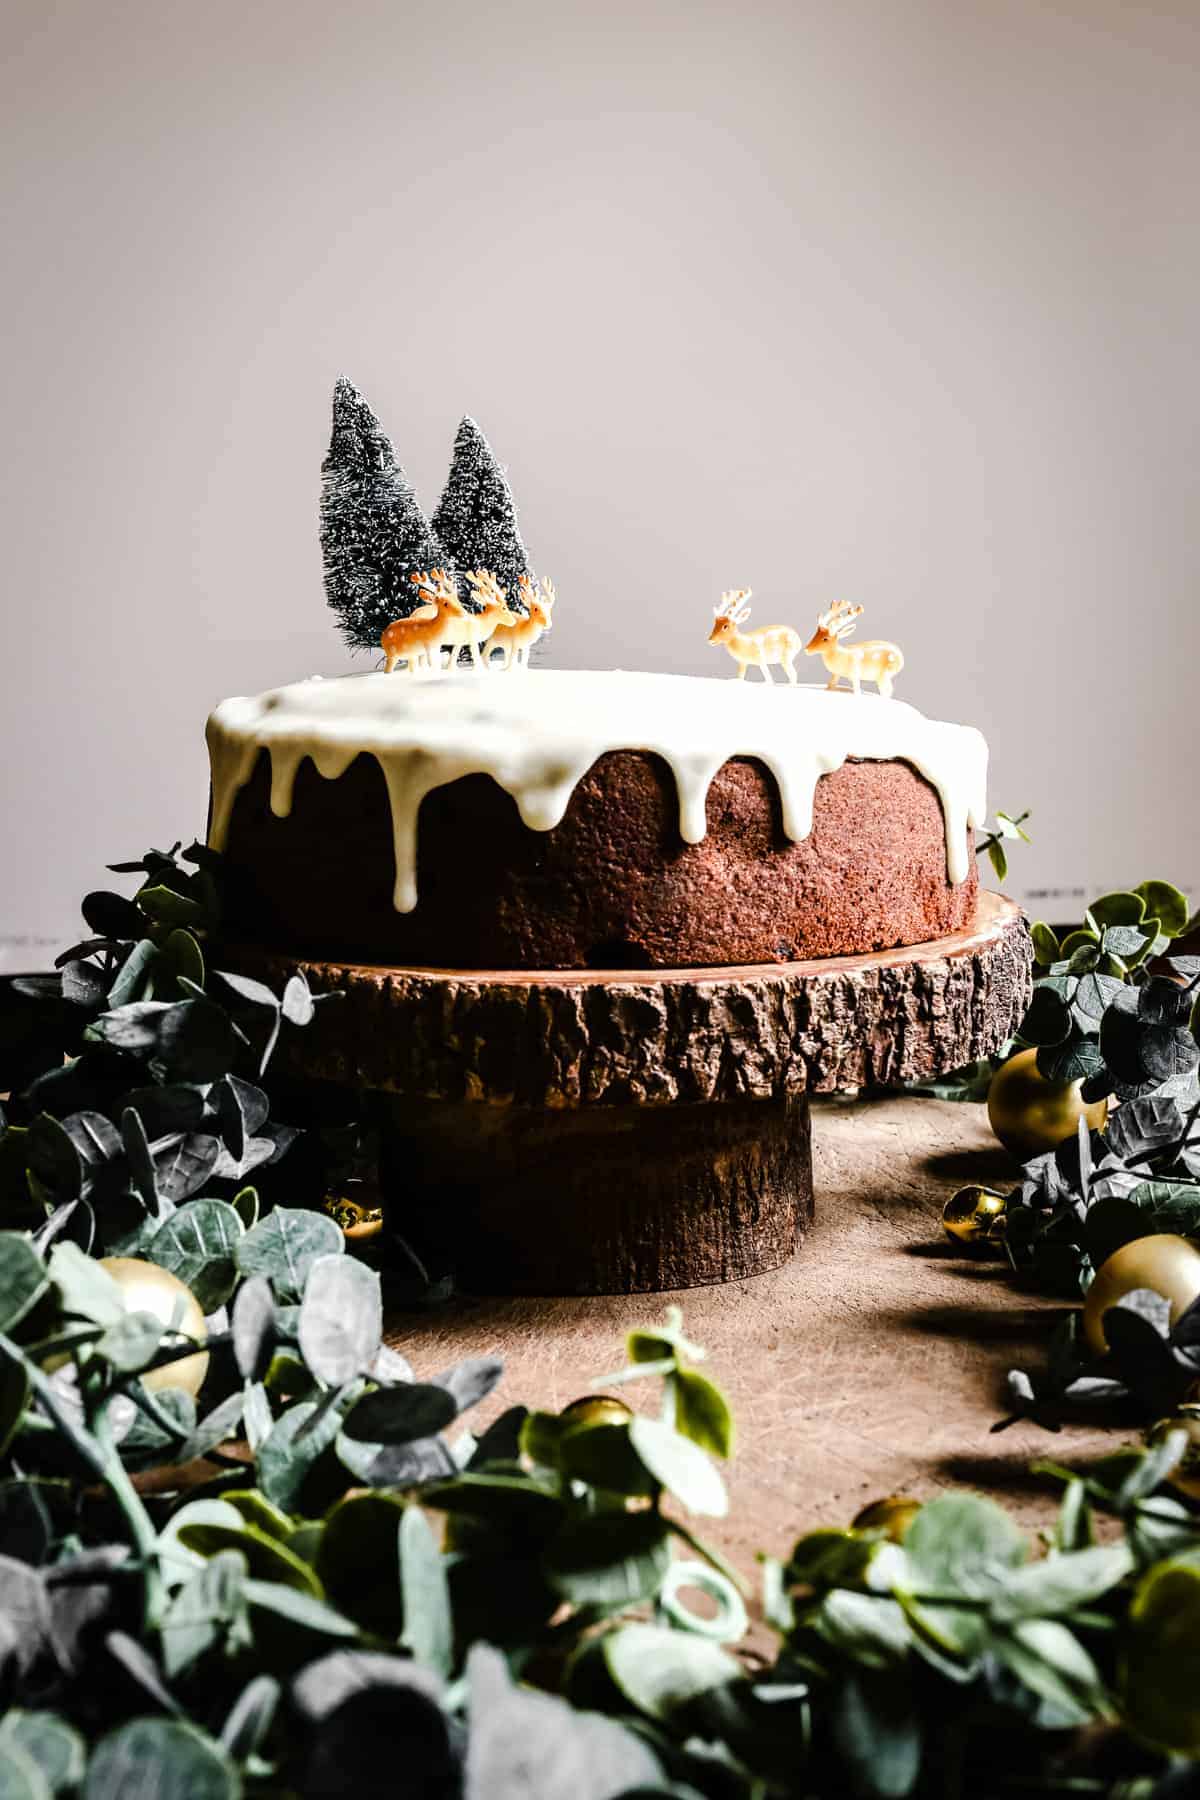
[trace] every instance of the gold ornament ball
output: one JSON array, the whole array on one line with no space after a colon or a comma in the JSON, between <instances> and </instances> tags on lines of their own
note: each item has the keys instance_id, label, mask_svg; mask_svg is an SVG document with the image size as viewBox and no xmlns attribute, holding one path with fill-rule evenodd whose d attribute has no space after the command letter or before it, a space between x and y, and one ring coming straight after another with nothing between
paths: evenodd
<instances>
[{"instance_id":1,"label":"gold ornament ball","mask_svg":"<svg viewBox=\"0 0 1200 1800\"><path fill-rule=\"evenodd\" d=\"M138 1258L117 1256L100 1259L100 1265L119 1286L128 1311L150 1313L165 1325L175 1323L177 1329L196 1339L206 1339L205 1315L191 1290L170 1271ZM208 1352L197 1352L156 1368L142 1377L144 1386L152 1391L175 1386L197 1397L207 1373L209 1358Z\"/></svg>"},{"instance_id":2,"label":"gold ornament ball","mask_svg":"<svg viewBox=\"0 0 1200 1800\"><path fill-rule=\"evenodd\" d=\"M1090 1128L1102 1131L1107 1117L1107 1100L1085 1104L1081 1098L1081 1082L1050 1081L1041 1075L1036 1066L1037 1049L1020 1051L997 1071L989 1087L987 1099L988 1116L993 1132L1002 1144L1022 1162L1052 1150L1076 1133L1079 1117L1085 1117Z\"/></svg>"},{"instance_id":3,"label":"gold ornament ball","mask_svg":"<svg viewBox=\"0 0 1200 1800\"><path fill-rule=\"evenodd\" d=\"M1099 1357L1108 1349L1102 1323L1104 1312L1136 1289L1151 1289L1169 1302L1172 1325L1200 1293L1200 1250L1191 1240L1174 1234L1154 1234L1128 1242L1112 1254L1099 1269L1085 1297L1082 1320L1084 1334L1090 1349Z\"/></svg>"},{"instance_id":4,"label":"gold ornament ball","mask_svg":"<svg viewBox=\"0 0 1200 1800\"><path fill-rule=\"evenodd\" d=\"M901 1543L914 1518L921 1509L922 1503L911 1496L893 1495L876 1500L865 1507L852 1520L852 1530L882 1531L892 1542Z\"/></svg>"},{"instance_id":5,"label":"gold ornament ball","mask_svg":"<svg viewBox=\"0 0 1200 1800\"><path fill-rule=\"evenodd\" d=\"M959 1188L943 1208L942 1221L946 1233L957 1241L974 1246L997 1240L1003 1231L1007 1200L1005 1196L982 1186L973 1184Z\"/></svg>"},{"instance_id":6,"label":"gold ornament ball","mask_svg":"<svg viewBox=\"0 0 1200 1800\"><path fill-rule=\"evenodd\" d=\"M560 1416L574 1427L627 1424L633 1415L631 1407L619 1398L594 1395L579 1398L562 1409Z\"/></svg>"}]
</instances>

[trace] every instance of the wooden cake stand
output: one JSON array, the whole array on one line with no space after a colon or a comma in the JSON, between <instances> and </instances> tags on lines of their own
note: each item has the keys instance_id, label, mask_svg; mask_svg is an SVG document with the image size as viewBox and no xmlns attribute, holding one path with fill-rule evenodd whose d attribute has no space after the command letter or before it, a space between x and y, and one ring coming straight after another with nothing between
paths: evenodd
<instances>
[{"instance_id":1,"label":"wooden cake stand","mask_svg":"<svg viewBox=\"0 0 1200 1800\"><path fill-rule=\"evenodd\" d=\"M462 971L341 964L239 949L234 965L277 986L301 968L314 991L343 990L344 999L291 1039L286 1055L291 1074L389 1095L383 1169L385 1203L401 1236L439 1252L461 1288L476 1293L573 1294L659 1291L740 1279L775 1268L792 1255L813 1213L809 1094L915 1082L992 1053L1015 1030L1029 999L1031 954L1027 924L1011 901L984 893L972 929L919 946L839 959L677 971Z\"/></svg>"}]
</instances>

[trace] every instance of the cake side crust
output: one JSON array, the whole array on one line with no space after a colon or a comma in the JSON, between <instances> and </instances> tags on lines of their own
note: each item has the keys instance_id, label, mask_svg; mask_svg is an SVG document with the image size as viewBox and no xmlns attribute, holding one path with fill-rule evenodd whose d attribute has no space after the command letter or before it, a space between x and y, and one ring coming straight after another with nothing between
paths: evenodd
<instances>
[{"instance_id":1,"label":"cake side crust","mask_svg":"<svg viewBox=\"0 0 1200 1800\"><path fill-rule=\"evenodd\" d=\"M682 968L844 955L924 942L962 929L973 918L979 881L972 851L964 881L947 880L943 807L931 783L904 761L850 761L817 780L811 833L796 843L784 833L778 786L761 761L737 756L720 767L707 793L707 832L697 844L682 841L673 773L658 756L634 750L604 753L576 783L560 823L545 831L524 825L514 800L486 774L467 775L425 794L418 816L418 903L412 912L396 912L387 783L375 757L360 753L336 779L324 778L308 760L297 769L290 813L281 819L271 811L271 758L263 751L233 804L226 841L230 886L227 920L231 934L281 950L364 962L454 968Z\"/></svg>"}]
</instances>

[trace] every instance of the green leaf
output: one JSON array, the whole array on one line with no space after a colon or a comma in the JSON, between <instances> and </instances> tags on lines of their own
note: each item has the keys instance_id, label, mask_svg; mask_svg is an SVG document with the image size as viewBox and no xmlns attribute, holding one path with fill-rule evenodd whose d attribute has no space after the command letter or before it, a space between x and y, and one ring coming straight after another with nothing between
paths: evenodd
<instances>
[{"instance_id":1,"label":"green leaf","mask_svg":"<svg viewBox=\"0 0 1200 1800\"><path fill-rule=\"evenodd\" d=\"M197 988L203 988L205 977L203 954L196 938L188 929L175 929L170 932L161 949L160 968L167 979L178 987L181 977L189 981ZM156 971L156 989L161 992L158 988L158 971Z\"/></svg>"},{"instance_id":2,"label":"green leaf","mask_svg":"<svg viewBox=\"0 0 1200 1800\"><path fill-rule=\"evenodd\" d=\"M115 1011L145 997L148 990L148 981L158 957L158 948L149 938L143 938L134 944L109 989L107 1005L110 1011Z\"/></svg>"},{"instance_id":3,"label":"green leaf","mask_svg":"<svg viewBox=\"0 0 1200 1800\"><path fill-rule=\"evenodd\" d=\"M986 842L986 852L997 879L1002 882L1007 879L1009 868L1008 857L1001 837L993 837Z\"/></svg>"},{"instance_id":4,"label":"green leaf","mask_svg":"<svg viewBox=\"0 0 1200 1800\"><path fill-rule=\"evenodd\" d=\"M408 1618L405 1608L401 1563L402 1533L406 1503L402 1496L391 1491L353 1492L338 1500L326 1516L311 1558L330 1602L362 1628L383 1639L394 1641Z\"/></svg>"},{"instance_id":5,"label":"green leaf","mask_svg":"<svg viewBox=\"0 0 1200 1800\"><path fill-rule=\"evenodd\" d=\"M165 885L149 885L142 888L136 896L136 903L141 912L155 923L182 926L204 923L204 909L200 902Z\"/></svg>"},{"instance_id":6,"label":"green leaf","mask_svg":"<svg viewBox=\"0 0 1200 1800\"><path fill-rule=\"evenodd\" d=\"M1105 954L1119 956L1128 967L1135 966L1157 935L1157 921L1147 921L1140 925L1114 925L1105 928L1101 942L1101 948Z\"/></svg>"},{"instance_id":7,"label":"green leaf","mask_svg":"<svg viewBox=\"0 0 1200 1800\"><path fill-rule=\"evenodd\" d=\"M417 1660L445 1678L451 1674L454 1657L454 1629L446 1567L422 1508L412 1504L404 1508L399 1527L399 1553L404 1625L402 1642Z\"/></svg>"},{"instance_id":8,"label":"green leaf","mask_svg":"<svg viewBox=\"0 0 1200 1800\"><path fill-rule=\"evenodd\" d=\"M1096 926L1101 930L1113 926L1137 926L1146 915L1146 905L1143 897L1136 892L1119 891L1104 895L1092 902L1088 910Z\"/></svg>"},{"instance_id":9,"label":"green leaf","mask_svg":"<svg viewBox=\"0 0 1200 1800\"><path fill-rule=\"evenodd\" d=\"M1061 958L1061 950L1057 936L1049 926L1041 922L1034 922L1031 926L1031 933L1036 965L1048 968Z\"/></svg>"},{"instance_id":10,"label":"green leaf","mask_svg":"<svg viewBox=\"0 0 1200 1800\"><path fill-rule=\"evenodd\" d=\"M61 1294L64 1312L102 1326L111 1325L124 1316L126 1310L122 1290L107 1270L72 1243L57 1243L51 1251L48 1263L48 1275Z\"/></svg>"},{"instance_id":11,"label":"green leaf","mask_svg":"<svg viewBox=\"0 0 1200 1800\"><path fill-rule=\"evenodd\" d=\"M1123 984L1119 979L1097 972L1089 972L1082 976L1075 991L1074 1006L1077 1014L1082 1015L1086 1023L1085 1028L1094 1028L1116 996Z\"/></svg>"},{"instance_id":12,"label":"green leaf","mask_svg":"<svg viewBox=\"0 0 1200 1800\"><path fill-rule=\"evenodd\" d=\"M1200 1697L1194 1673L1200 1664L1200 1568L1183 1559L1170 1559L1151 1567L1138 1585L1131 1604L1123 1649L1122 1710L1126 1721L1137 1734L1173 1754L1192 1757L1200 1755Z\"/></svg>"},{"instance_id":13,"label":"green leaf","mask_svg":"<svg viewBox=\"0 0 1200 1800\"><path fill-rule=\"evenodd\" d=\"M851 1779L854 1792L874 1800L900 1800L912 1791L920 1770L922 1754L922 1724L908 1683L893 1672L885 1677L867 1670L846 1670L832 1698L832 1738L840 1760Z\"/></svg>"},{"instance_id":14,"label":"green leaf","mask_svg":"<svg viewBox=\"0 0 1200 1800\"><path fill-rule=\"evenodd\" d=\"M732 1454L734 1445L734 1423L728 1403L718 1387L697 1371L682 1369L672 1379L675 1398L675 1429L713 1455L727 1460Z\"/></svg>"},{"instance_id":15,"label":"green leaf","mask_svg":"<svg viewBox=\"0 0 1200 1800\"><path fill-rule=\"evenodd\" d=\"M80 1734L68 1723L49 1711L27 1711L12 1707L0 1721L0 1741L7 1747L15 1745L27 1755L40 1771L51 1793L56 1795L65 1790L77 1788L83 1777L86 1755L86 1746Z\"/></svg>"},{"instance_id":16,"label":"green leaf","mask_svg":"<svg viewBox=\"0 0 1200 1800\"><path fill-rule=\"evenodd\" d=\"M347 1436L367 1443L406 1444L431 1435L450 1425L458 1414L452 1394L438 1384L413 1382L370 1392L357 1401L345 1418L343 1430Z\"/></svg>"},{"instance_id":17,"label":"green leaf","mask_svg":"<svg viewBox=\"0 0 1200 1800\"><path fill-rule=\"evenodd\" d=\"M0 1332L7 1334L25 1317L47 1289L50 1278L45 1265L27 1237L18 1232L2 1231L0 1235Z\"/></svg>"},{"instance_id":18,"label":"green leaf","mask_svg":"<svg viewBox=\"0 0 1200 1800\"><path fill-rule=\"evenodd\" d=\"M332 1639L352 1639L359 1636L358 1627L351 1620L308 1592L272 1581L249 1579L245 1585L246 1598L252 1608L259 1608L276 1616L288 1624Z\"/></svg>"},{"instance_id":19,"label":"green leaf","mask_svg":"<svg viewBox=\"0 0 1200 1800\"><path fill-rule=\"evenodd\" d=\"M219 1552L183 1584L171 1601L160 1628L164 1669L168 1678L173 1680L225 1637L244 1605L243 1586L246 1569L245 1559L233 1548Z\"/></svg>"},{"instance_id":20,"label":"green leaf","mask_svg":"<svg viewBox=\"0 0 1200 1800\"><path fill-rule=\"evenodd\" d=\"M635 1708L661 1723L669 1723L677 1712L700 1695L743 1679L740 1664L716 1644L697 1635L647 1623L630 1623L607 1634L602 1640L605 1664L618 1689Z\"/></svg>"},{"instance_id":21,"label":"green leaf","mask_svg":"<svg viewBox=\"0 0 1200 1800\"><path fill-rule=\"evenodd\" d=\"M151 1313L133 1312L126 1315L107 1328L95 1344L95 1352L103 1358L118 1372L124 1374L142 1370L152 1360L166 1331L163 1321Z\"/></svg>"},{"instance_id":22,"label":"green leaf","mask_svg":"<svg viewBox=\"0 0 1200 1800\"><path fill-rule=\"evenodd\" d=\"M548 1545L543 1557L543 1569L552 1588L564 1600L575 1606L616 1610L652 1599L660 1588L670 1562L669 1526L656 1512L643 1510L635 1512L604 1512L567 1519Z\"/></svg>"},{"instance_id":23,"label":"green leaf","mask_svg":"<svg viewBox=\"0 0 1200 1800\"><path fill-rule=\"evenodd\" d=\"M251 1576L322 1597L322 1586L312 1568L275 1537L271 1536L240 1517L236 1525L190 1520L181 1525L177 1533L178 1540L187 1549L207 1559L232 1551L237 1552Z\"/></svg>"},{"instance_id":24,"label":"green leaf","mask_svg":"<svg viewBox=\"0 0 1200 1800\"><path fill-rule=\"evenodd\" d=\"M1036 1617L1045 1618L1063 1616L1091 1604L1120 1583L1132 1571L1134 1558L1126 1543L1115 1543L1095 1546L1034 1561L1006 1572L1002 1589L990 1608L993 1620L1006 1623Z\"/></svg>"},{"instance_id":25,"label":"green leaf","mask_svg":"<svg viewBox=\"0 0 1200 1800\"><path fill-rule=\"evenodd\" d=\"M154 1234L144 1252L147 1259L174 1274L191 1289L206 1316L228 1301L237 1283L236 1250L244 1234L241 1219L231 1205L215 1198L201 1198L182 1204Z\"/></svg>"},{"instance_id":26,"label":"green leaf","mask_svg":"<svg viewBox=\"0 0 1200 1800\"><path fill-rule=\"evenodd\" d=\"M1076 1035L1059 1044L1038 1048L1036 1062L1038 1071L1047 1081L1066 1082L1084 1081L1104 1071L1104 1060L1096 1039L1089 1035Z\"/></svg>"},{"instance_id":27,"label":"green leaf","mask_svg":"<svg viewBox=\"0 0 1200 1800\"><path fill-rule=\"evenodd\" d=\"M422 1502L436 1509L483 1524L510 1546L530 1549L542 1547L558 1529L566 1510L556 1486L547 1485L530 1476L466 1472L447 1481L422 1490Z\"/></svg>"},{"instance_id":28,"label":"green leaf","mask_svg":"<svg viewBox=\"0 0 1200 1800\"><path fill-rule=\"evenodd\" d=\"M234 1490L226 1489L221 1496L225 1504L233 1506L244 1520L266 1536L272 1537L283 1543L288 1543L294 1532L293 1520L287 1514L267 1500L265 1496L256 1489Z\"/></svg>"},{"instance_id":29,"label":"green leaf","mask_svg":"<svg viewBox=\"0 0 1200 1800\"><path fill-rule=\"evenodd\" d=\"M1006 1512L993 1502L974 1495L945 1495L923 1505L905 1534L903 1551L908 1567L906 1585L910 1594L961 1595L972 1598L995 1587L1028 1557L1028 1544ZM977 1609L928 1604L902 1597L909 1617L942 1646L957 1654L973 1655L986 1639L986 1623Z\"/></svg>"},{"instance_id":30,"label":"green leaf","mask_svg":"<svg viewBox=\"0 0 1200 1800\"><path fill-rule=\"evenodd\" d=\"M336 1405L321 1410L316 1402L302 1401L282 1414L259 1449L258 1458L259 1485L272 1503L288 1513L300 1511L300 1499L305 1480L317 1460L336 1440L342 1422Z\"/></svg>"},{"instance_id":31,"label":"green leaf","mask_svg":"<svg viewBox=\"0 0 1200 1800\"><path fill-rule=\"evenodd\" d=\"M905 1663L913 1647L913 1636L901 1607L894 1599L882 1594L857 1592L847 1588L835 1588L825 1596L814 1618L815 1628L825 1640L860 1664L879 1670L896 1669Z\"/></svg>"},{"instance_id":32,"label":"green leaf","mask_svg":"<svg viewBox=\"0 0 1200 1800\"><path fill-rule=\"evenodd\" d=\"M132 1720L101 1739L92 1754L83 1791L84 1800L237 1800L242 1790L236 1771L216 1743L196 1727L181 1720L152 1717Z\"/></svg>"},{"instance_id":33,"label":"green leaf","mask_svg":"<svg viewBox=\"0 0 1200 1800\"><path fill-rule=\"evenodd\" d=\"M682 1326L683 1315L680 1307L673 1305L668 1308L664 1324L652 1330L636 1329L629 1333L626 1340L628 1357L631 1363L653 1363L680 1357L695 1361L704 1360L705 1350L693 1344L683 1335Z\"/></svg>"},{"instance_id":34,"label":"green leaf","mask_svg":"<svg viewBox=\"0 0 1200 1800\"><path fill-rule=\"evenodd\" d=\"M25 1414L31 1395L31 1383L24 1363L0 1350L0 1457L6 1452Z\"/></svg>"},{"instance_id":35,"label":"green leaf","mask_svg":"<svg viewBox=\"0 0 1200 1800\"><path fill-rule=\"evenodd\" d=\"M994 1635L991 1641L992 1653L1034 1692L1058 1710L1064 1724L1081 1726L1097 1718L1110 1717L1112 1709L1101 1673L1089 1652L1067 1626L1055 1619L1028 1619Z\"/></svg>"},{"instance_id":36,"label":"green leaf","mask_svg":"<svg viewBox=\"0 0 1200 1800\"><path fill-rule=\"evenodd\" d=\"M1158 918L1163 933L1170 939L1180 937L1187 928L1189 917L1189 900L1176 886L1164 881L1148 880L1140 884L1135 891L1144 903L1145 915Z\"/></svg>"},{"instance_id":37,"label":"green leaf","mask_svg":"<svg viewBox=\"0 0 1200 1800\"><path fill-rule=\"evenodd\" d=\"M1028 1044L1050 1046L1063 1042L1070 1034L1072 1026L1071 1008L1048 987L1038 984L1034 989L1030 1004L1019 1028L1019 1034Z\"/></svg>"},{"instance_id":38,"label":"green leaf","mask_svg":"<svg viewBox=\"0 0 1200 1800\"><path fill-rule=\"evenodd\" d=\"M728 1509L727 1495L719 1473L700 1447L660 1420L635 1416L629 1427L630 1442L639 1459L652 1476L690 1511L709 1516L724 1517Z\"/></svg>"},{"instance_id":39,"label":"green leaf","mask_svg":"<svg viewBox=\"0 0 1200 1800\"><path fill-rule=\"evenodd\" d=\"M0 1800L53 1800L53 1791L41 1769L25 1747L14 1739L0 1739Z\"/></svg>"},{"instance_id":40,"label":"green leaf","mask_svg":"<svg viewBox=\"0 0 1200 1800\"><path fill-rule=\"evenodd\" d=\"M221 1732L220 1742L227 1754L238 1762L244 1762L262 1750L276 1716L282 1695L281 1685L273 1676L260 1674L250 1680L231 1708Z\"/></svg>"},{"instance_id":41,"label":"green leaf","mask_svg":"<svg viewBox=\"0 0 1200 1800\"><path fill-rule=\"evenodd\" d=\"M1080 928L1070 932L1060 943L1060 956L1069 960L1077 950L1084 948L1099 948L1099 934L1084 928Z\"/></svg>"},{"instance_id":42,"label":"green leaf","mask_svg":"<svg viewBox=\"0 0 1200 1800\"><path fill-rule=\"evenodd\" d=\"M299 1322L299 1345L307 1365L320 1382L330 1387L340 1387L368 1371L382 1340L382 1305L379 1275L364 1263L340 1253L317 1258L310 1267L304 1289Z\"/></svg>"},{"instance_id":43,"label":"green leaf","mask_svg":"<svg viewBox=\"0 0 1200 1800\"><path fill-rule=\"evenodd\" d=\"M271 1281L278 1299L296 1301L302 1297L310 1269L320 1257L344 1253L344 1240L339 1228L328 1214L307 1209L277 1207L264 1220L241 1238L236 1247L235 1259L238 1270L243 1276L262 1275Z\"/></svg>"}]
</instances>

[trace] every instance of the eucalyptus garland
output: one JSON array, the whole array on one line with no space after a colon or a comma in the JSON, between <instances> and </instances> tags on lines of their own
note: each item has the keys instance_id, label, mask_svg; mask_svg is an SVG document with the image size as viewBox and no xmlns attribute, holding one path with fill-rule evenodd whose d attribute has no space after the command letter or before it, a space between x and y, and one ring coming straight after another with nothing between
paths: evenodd
<instances>
[{"instance_id":1,"label":"eucalyptus garland","mask_svg":"<svg viewBox=\"0 0 1200 1800\"><path fill-rule=\"evenodd\" d=\"M807 1532L785 1556L763 1559L759 1592L707 1540L706 1523L726 1516L735 1420L677 1312L626 1339L626 1362L557 1414L495 1401L504 1371L492 1357L419 1373L384 1336L380 1280L325 1213L297 1202L305 1158L293 1127L274 1121L265 1072L280 1031L304 1028L318 1003L300 981L279 994L208 965L219 903L218 866L205 850L173 848L123 867L140 878L136 897L88 896L89 937L67 953L55 978L14 983L0 1014L0 1077L14 1092L0 1144L0 1796L105 1800L409 1794L424 1800L627 1800L635 1797L980 1800L1023 1792L1163 1800L1190 1791L1200 1750L1200 1517L1192 1510L1186 1429L1081 1474L1044 1465L1063 1493L1054 1531L1033 1545L999 1505L969 1493L877 1505L846 1529ZM1122 1105L1127 1134L1054 1167L1094 1197L1142 1206L1132 1195L1094 1194L1109 1155L1191 1186L1195 1116L1179 1072ZM1159 1055L1155 1002L1121 1054ZM1190 1368L1200 1330L1185 1314L1168 1349ZM168 1304L149 1310L130 1274L164 1283ZM1155 979L1130 966L1123 988L1153 995ZM628 1383L658 1403L635 1412L618 1396ZM1078 1025L1078 993L1053 990ZM1134 1296L1130 1339L1148 1319ZM491 1397L487 1426L467 1421Z\"/></svg>"}]
</instances>

